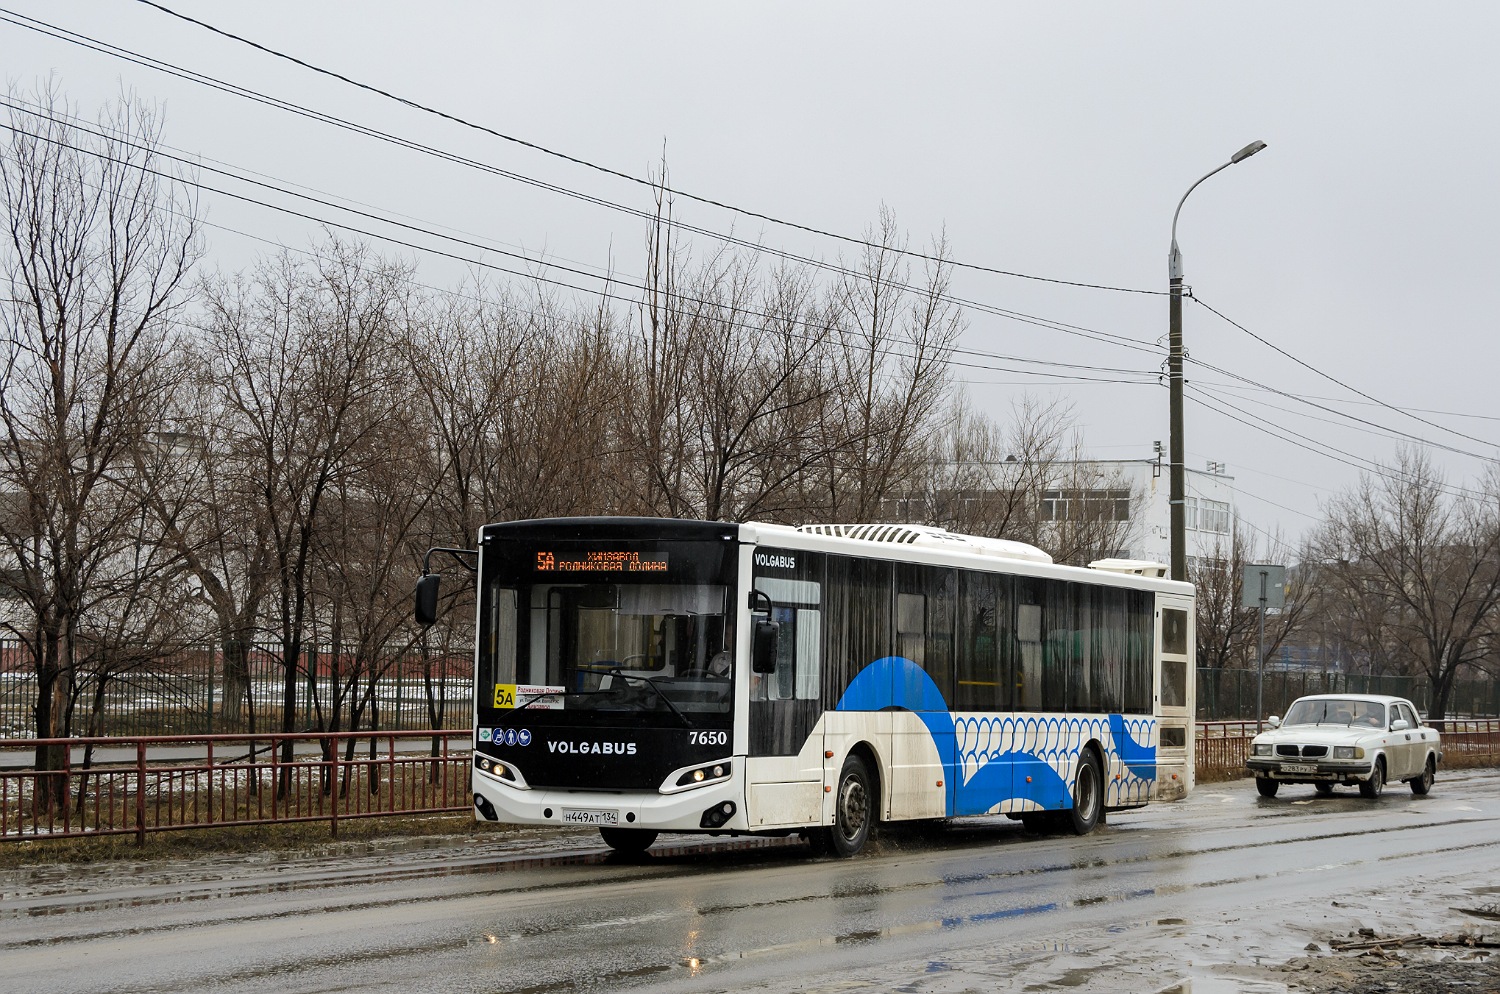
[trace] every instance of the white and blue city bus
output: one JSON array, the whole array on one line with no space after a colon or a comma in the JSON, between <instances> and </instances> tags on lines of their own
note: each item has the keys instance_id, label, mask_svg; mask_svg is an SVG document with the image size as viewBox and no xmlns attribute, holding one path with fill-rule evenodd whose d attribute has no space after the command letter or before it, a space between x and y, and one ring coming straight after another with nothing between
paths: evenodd
<instances>
[{"instance_id":1,"label":"white and blue city bus","mask_svg":"<svg viewBox=\"0 0 1500 994\"><path fill-rule=\"evenodd\" d=\"M1193 780L1192 586L1163 579L1158 564L1105 559L1087 568L1060 566L1035 547L908 525L782 525L600 517L507 522L483 527L479 539L473 795L477 819L531 825L594 825L616 850L642 851L662 833L803 835L815 850L854 855L880 822L1002 814L1043 829L1088 833L1110 812L1186 794ZM418 582L418 617L432 621L436 575Z\"/></svg>"}]
</instances>

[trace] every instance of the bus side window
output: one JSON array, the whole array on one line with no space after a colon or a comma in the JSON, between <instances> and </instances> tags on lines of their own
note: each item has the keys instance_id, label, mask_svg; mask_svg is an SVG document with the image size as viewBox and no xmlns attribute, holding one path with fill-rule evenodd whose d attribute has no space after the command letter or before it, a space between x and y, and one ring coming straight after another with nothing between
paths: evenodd
<instances>
[{"instance_id":1,"label":"bus side window","mask_svg":"<svg viewBox=\"0 0 1500 994\"><path fill-rule=\"evenodd\" d=\"M1042 710L1042 609L1040 604L1020 603L1015 606L1016 624L1016 638L1019 645L1016 710L1025 711Z\"/></svg>"},{"instance_id":2,"label":"bus side window","mask_svg":"<svg viewBox=\"0 0 1500 994\"><path fill-rule=\"evenodd\" d=\"M780 624L780 636L777 649L777 660L775 672L770 675L770 689L769 696L773 699L790 699L796 696L796 613L792 608L776 607L771 617Z\"/></svg>"},{"instance_id":3,"label":"bus side window","mask_svg":"<svg viewBox=\"0 0 1500 994\"><path fill-rule=\"evenodd\" d=\"M775 672L756 676L756 683L752 690L752 699L767 700L817 699L820 689L820 669L821 623L820 612L814 609L777 606L772 618L781 626Z\"/></svg>"}]
</instances>

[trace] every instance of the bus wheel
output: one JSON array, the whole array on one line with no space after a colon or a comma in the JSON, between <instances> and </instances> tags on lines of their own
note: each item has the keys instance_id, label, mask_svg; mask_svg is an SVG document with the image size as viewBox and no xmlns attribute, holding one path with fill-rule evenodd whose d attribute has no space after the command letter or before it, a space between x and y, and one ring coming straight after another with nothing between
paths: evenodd
<instances>
[{"instance_id":1,"label":"bus wheel","mask_svg":"<svg viewBox=\"0 0 1500 994\"><path fill-rule=\"evenodd\" d=\"M1089 834L1099 822L1103 806L1103 784L1099 761L1092 750L1086 748L1081 756L1076 773L1073 794L1073 806L1067 816L1067 825L1075 835Z\"/></svg>"},{"instance_id":2,"label":"bus wheel","mask_svg":"<svg viewBox=\"0 0 1500 994\"><path fill-rule=\"evenodd\" d=\"M863 848L870 835L875 815L875 797L868 769L864 761L857 755L850 755L843 765L835 792L835 814L834 825L826 830L829 847L834 854L843 857L853 856Z\"/></svg>"},{"instance_id":3,"label":"bus wheel","mask_svg":"<svg viewBox=\"0 0 1500 994\"><path fill-rule=\"evenodd\" d=\"M654 843L658 835L656 831L649 830L601 826L599 830L603 841L615 851L626 854L641 854Z\"/></svg>"},{"instance_id":4,"label":"bus wheel","mask_svg":"<svg viewBox=\"0 0 1500 994\"><path fill-rule=\"evenodd\" d=\"M812 829L800 833L800 837L806 842L812 855L817 856L827 855L829 850L829 833L824 829Z\"/></svg>"}]
</instances>

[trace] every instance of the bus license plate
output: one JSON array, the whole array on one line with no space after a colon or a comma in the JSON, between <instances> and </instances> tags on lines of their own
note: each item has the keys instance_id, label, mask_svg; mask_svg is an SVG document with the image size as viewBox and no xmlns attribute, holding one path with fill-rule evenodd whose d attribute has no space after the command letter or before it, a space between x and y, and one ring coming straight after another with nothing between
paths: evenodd
<instances>
[{"instance_id":1,"label":"bus license plate","mask_svg":"<svg viewBox=\"0 0 1500 994\"><path fill-rule=\"evenodd\" d=\"M1317 772L1317 766L1310 764L1283 763L1280 768L1281 772L1285 773L1302 774L1313 774Z\"/></svg>"},{"instance_id":2,"label":"bus license plate","mask_svg":"<svg viewBox=\"0 0 1500 994\"><path fill-rule=\"evenodd\" d=\"M618 810L613 809L592 809L562 808L562 822L576 824L613 826L618 824L619 818Z\"/></svg>"}]
</instances>

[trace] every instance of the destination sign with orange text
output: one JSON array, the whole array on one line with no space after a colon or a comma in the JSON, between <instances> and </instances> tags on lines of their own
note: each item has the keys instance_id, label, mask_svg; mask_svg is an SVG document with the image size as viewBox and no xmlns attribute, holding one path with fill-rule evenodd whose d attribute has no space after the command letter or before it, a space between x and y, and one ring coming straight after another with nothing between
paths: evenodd
<instances>
[{"instance_id":1,"label":"destination sign with orange text","mask_svg":"<svg viewBox=\"0 0 1500 994\"><path fill-rule=\"evenodd\" d=\"M668 570L668 556L664 553L643 552L637 551L598 550L594 551L570 551L566 552L540 551L536 553L535 569L539 572L595 572L610 573L633 572L664 572Z\"/></svg>"}]
</instances>

